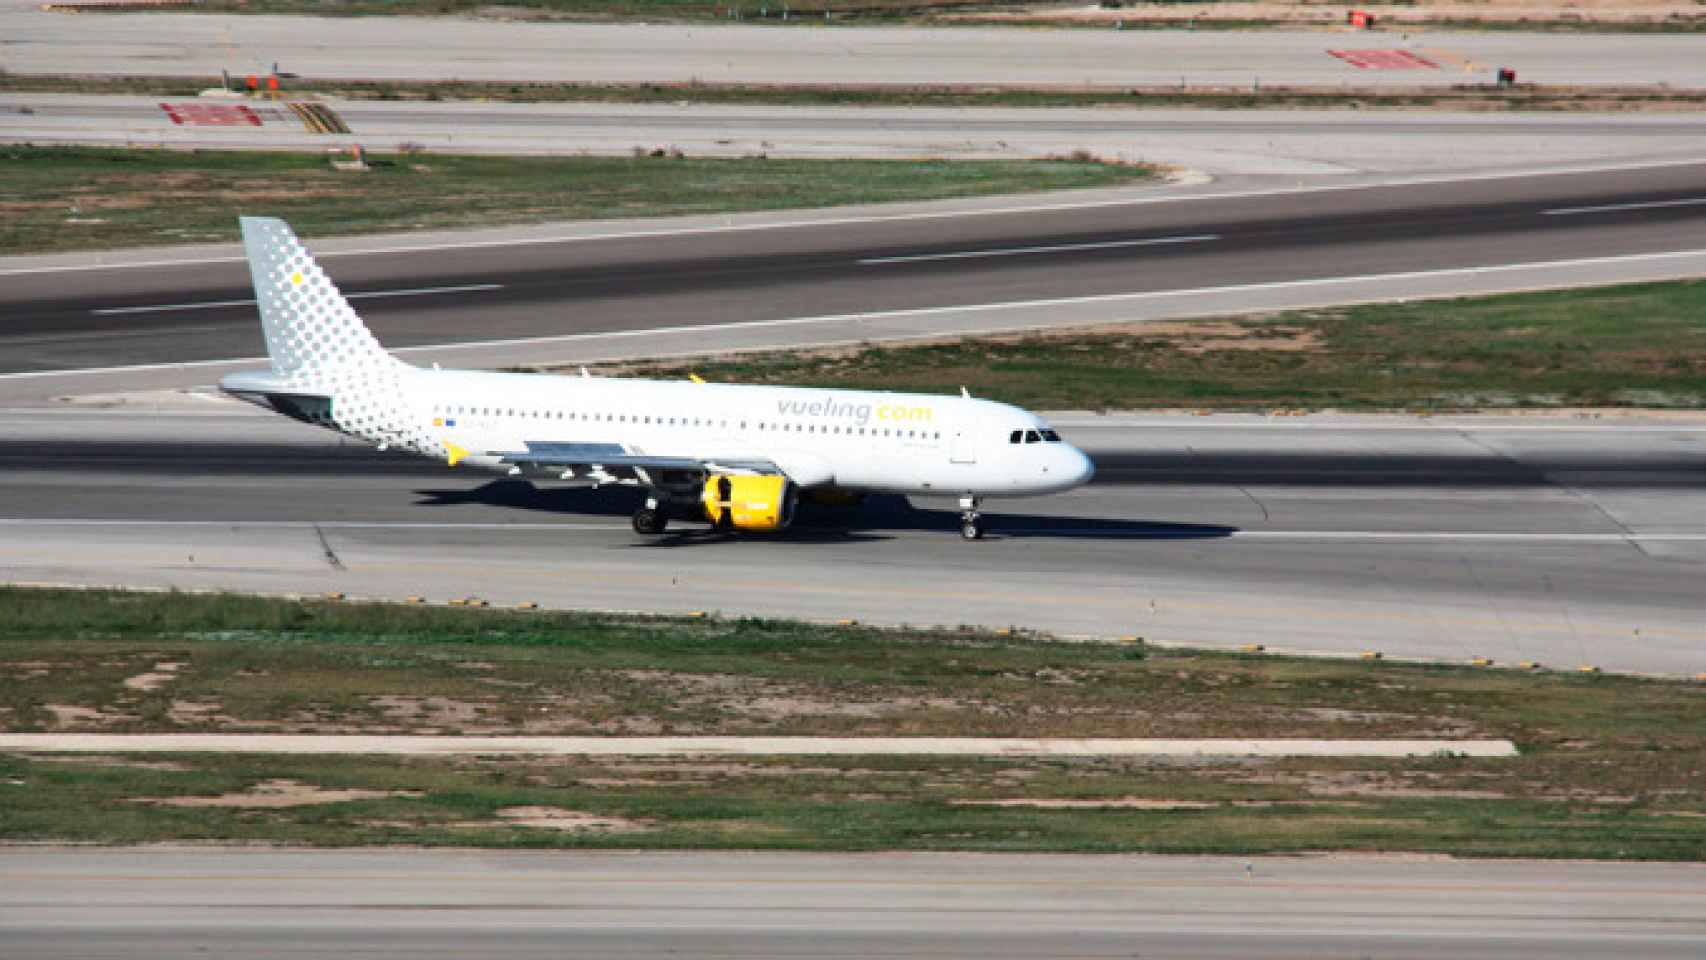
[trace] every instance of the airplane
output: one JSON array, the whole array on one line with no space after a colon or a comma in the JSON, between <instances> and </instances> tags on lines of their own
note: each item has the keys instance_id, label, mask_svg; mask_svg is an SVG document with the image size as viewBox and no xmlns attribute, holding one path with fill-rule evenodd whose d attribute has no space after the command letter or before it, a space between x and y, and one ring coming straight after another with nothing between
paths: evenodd
<instances>
[{"instance_id":1,"label":"airplane","mask_svg":"<svg viewBox=\"0 0 1706 960\"><path fill-rule=\"evenodd\" d=\"M1051 494L1082 486L1094 475L1091 460L1036 415L1009 404L960 396L776 386L596 377L478 371L415 367L387 353L283 219L243 216L240 223L271 368L229 374L219 383L222 391L296 419L391 448L514 476L643 488L646 498L631 520L639 535L662 534L672 519L709 523L718 530L765 534L788 528L800 498L849 503L868 493L958 496L962 537L978 541L986 531L980 507L986 498Z\"/></svg>"}]
</instances>

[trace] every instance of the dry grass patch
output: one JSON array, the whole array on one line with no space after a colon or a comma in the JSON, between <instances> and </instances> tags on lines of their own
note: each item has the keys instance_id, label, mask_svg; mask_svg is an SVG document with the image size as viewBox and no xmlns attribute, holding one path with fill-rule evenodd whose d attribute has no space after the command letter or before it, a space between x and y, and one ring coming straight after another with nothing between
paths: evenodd
<instances>
[{"instance_id":1,"label":"dry grass patch","mask_svg":"<svg viewBox=\"0 0 1706 960\"><path fill-rule=\"evenodd\" d=\"M150 671L123 679L123 686L131 691L150 692L161 688L176 678L177 674L185 665L181 663L171 662L159 662Z\"/></svg>"},{"instance_id":2,"label":"dry grass patch","mask_svg":"<svg viewBox=\"0 0 1706 960\"><path fill-rule=\"evenodd\" d=\"M289 779L276 779L264 781L245 791L215 796L198 796L135 798L130 802L174 807L209 808L274 809L401 797L422 797L422 792L410 791L358 789L329 789Z\"/></svg>"},{"instance_id":3,"label":"dry grass patch","mask_svg":"<svg viewBox=\"0 0 1706 960\"><path fill-rule=\"evenodd\" d=\"M626 833L647 831L655 828L653 823L613 816L608 816L547 806L519 806L499 809L496 813L499 818L510 825L573 832Z\"/></svg>"}]
</instances>

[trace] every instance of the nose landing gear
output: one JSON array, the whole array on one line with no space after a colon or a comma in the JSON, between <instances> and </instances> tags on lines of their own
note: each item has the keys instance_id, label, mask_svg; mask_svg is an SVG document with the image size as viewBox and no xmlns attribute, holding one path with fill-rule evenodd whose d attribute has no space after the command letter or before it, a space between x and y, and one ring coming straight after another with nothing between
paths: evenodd
<instances>
[{"instance_id":1,"label":"nose landing gear","mask_svg":"<svg viewBox=\"0 0 1706 960\"><path fill-rule=\"evenodd\" d=\"M960 528L962 538L969 541L979 540L984 536L985 528L983 519L977 510L981 499L975 496L962 496L958 502L961 509Z\"/></svg>"}]
</instances>

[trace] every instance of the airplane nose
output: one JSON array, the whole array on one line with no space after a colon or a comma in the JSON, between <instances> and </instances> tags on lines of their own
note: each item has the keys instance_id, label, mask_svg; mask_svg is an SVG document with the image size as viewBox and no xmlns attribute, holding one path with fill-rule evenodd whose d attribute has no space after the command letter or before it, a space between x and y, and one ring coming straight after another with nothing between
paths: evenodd
<instances>
[{"instance_id":1,"label":"airplane nose","mask_svg":"<svg viewBox=\"0 0 1706 960\"><path fill-rule=\"evenodd\" d=\"M1073 447L1072 452L1077 469L1069 474L1074 478L1074 485L1080 485L1088 483L1094 475L1095 469L1093 462L1079 449Z\"/></svg>"}]
</instances>

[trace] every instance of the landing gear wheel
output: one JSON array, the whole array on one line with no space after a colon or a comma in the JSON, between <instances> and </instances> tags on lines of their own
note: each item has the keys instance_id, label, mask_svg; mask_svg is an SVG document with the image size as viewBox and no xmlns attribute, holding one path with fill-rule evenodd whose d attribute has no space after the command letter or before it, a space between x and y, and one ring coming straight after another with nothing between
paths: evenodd
<instances>
[{"instance_id":1,"label":"landing gear wheel","mask_svg":"<svg viewBox=\"0 0 1706 960\"><path fill-rule=\"evenodd\" d=\"M638 533L648 535L660 534L664 532L668 521L667 514L661 509L650 507L641 507L633 516L632 521L633 529Z\"/></svg>"},{"instance_id":2,"label":"landing gear wheel","mask_svg":"<svg viewBox=\"0 0 1706 960\"><path fill-rule=\"evenodd\" d=\"M978 512L981 498L969 494L959 498L959 506L961 510L961 537L969 542L983 538L985 528L982 517Z\"/></svg>"}]
</instances>

